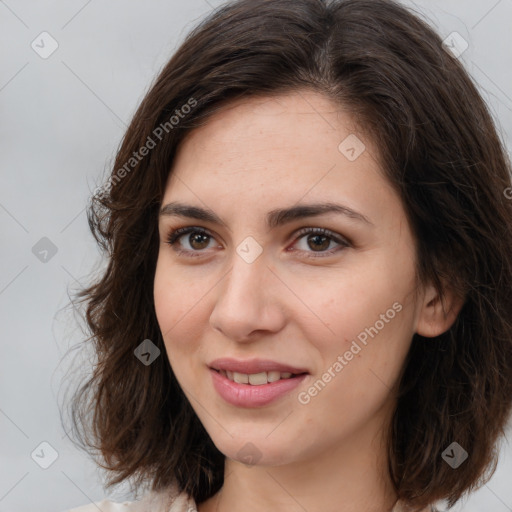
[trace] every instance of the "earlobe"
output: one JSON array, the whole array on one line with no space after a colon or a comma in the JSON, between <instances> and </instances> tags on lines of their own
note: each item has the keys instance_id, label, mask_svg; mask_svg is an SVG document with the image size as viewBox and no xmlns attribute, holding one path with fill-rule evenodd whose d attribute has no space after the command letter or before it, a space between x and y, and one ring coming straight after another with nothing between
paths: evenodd
<instances>
[{"instance_id":1,"label":"earlobe","mask_svg":"<svg viewBox=\"0 0 512 512\"><path fill-rule=\"evenodd\" d=\"M416 330L417 334L426 337L435 337L440 335L447 331L454 323L462 307L464 302L463 298L459 297L450 289L445 289L442 297L433 285L429 284L426 288L417 323Z\"/></svg>"}]
</instances>

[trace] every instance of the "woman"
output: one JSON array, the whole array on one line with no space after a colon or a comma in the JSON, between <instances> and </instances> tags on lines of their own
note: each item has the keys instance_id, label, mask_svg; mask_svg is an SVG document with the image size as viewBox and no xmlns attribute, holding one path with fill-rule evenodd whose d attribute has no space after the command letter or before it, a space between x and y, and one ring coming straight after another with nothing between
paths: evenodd
<instances>
[{"instance_id":1,"label":"woman","mask_svg":"<svg viewBox=\"0 0 512 512\"><path fill-rule=\"evenodd\" d=\"M89 212L90 226L110 263L99 281L81 293L98 360L92 377L73 399L73 420L83 445L99 450L102 466L110 472L109 487L126 480L145 492L142 501L97 504L101 510L200 511L322 510L350 512L429 511L441 499L451 506L492 474L496 458L495 450L510 415L512 388L512 204L505 191L510 190L510 166L486 106L462 66L427 25L398 4L385 0L238 0L218 10L194 29L158 77L128 128L109 181L96 193ZM97 510L94 504L74 510Z\"/></svg>"}]
</instances>

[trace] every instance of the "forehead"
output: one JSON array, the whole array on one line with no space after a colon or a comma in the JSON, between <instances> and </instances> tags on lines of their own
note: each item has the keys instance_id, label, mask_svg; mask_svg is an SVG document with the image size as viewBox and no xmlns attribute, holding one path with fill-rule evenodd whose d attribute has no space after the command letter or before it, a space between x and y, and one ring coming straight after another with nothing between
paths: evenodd
<instances>
[{"instance_id":1,"label":"forehead","mask_svg":"<svg viewBox=\"0 0 512 512\"><path fill-rule=\"evenodd\" d=\"M377 150L372 142L356 125L352 117L337 104L320 94L309 91L302 91L278 96L245 98L225 105L211 116L202 126L191 131L178 148L165 191L164 203L176 199L226 208L230 205L243 206L245 210L254 209L273 203L277 206L301 201L329 200L335 202L342 198L348 207L361 208L361 200L365 198L375 206L396 198L381 170Z\"/></svg>"},{"instance_id":2,"label":"forehead","mask_svg":"<svg viewBox=\"0 0 512 512\"><path fill-rule=\"evenodd\" d=\"M203 151L215 152L220 145L223 152L231 151L236 154L239 145L243 145L243 151L251 151L251 145L256 152L262 149L268 151L312 149L308 143L305 148L303 143L313 136L318 137L337 132L348 134L360 132L351 116L339 105L321 94L309 91L304 91L274 96L257 96L236 100L223 105L211 115L204 125L191 131L182 143L179 150L191 145L200 146ZM331 144L332 140L326 140L326 145ZM337 151L337 144L331 149ZM359 133L360 138L366 137Z\"/></svg>"},{"instance_id":3,"label":"forehead","mask_svg":"<svg viewBox=\"0 0 512 512\"><path fill-rule=\"evenodd\" d=\"M317 173L321 169L327 170L341 159L340 143L347 139L355 142L357 153L365 147L362 156L366 166L370 165L376 171L379 167L377 150L365 134L358 128L350 115L339 105L322 95L309 91L303 91L275 96L257 96L233 101L224 105L208 119L204 125L191 131L180 144L173 165L173 171L188 172L199 165L203 170L214 171L218 178L222 172L245 171L245 178L253 169L264 170L269 167L275 172L293 172L294 176ZM344 157L353 169L359 167L357 161L348 162L346 156L352 156L348 153Z\"/></svg>"}]
</instances>

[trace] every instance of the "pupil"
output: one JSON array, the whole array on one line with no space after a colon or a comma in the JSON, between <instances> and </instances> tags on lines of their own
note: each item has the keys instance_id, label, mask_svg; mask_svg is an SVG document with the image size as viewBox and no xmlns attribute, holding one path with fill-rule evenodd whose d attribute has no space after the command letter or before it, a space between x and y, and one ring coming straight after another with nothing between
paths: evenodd
<instances>
[{"instance_id":1,"label":"pupil","mask_svg":"<svg viewBox=\"0 0 512 512\"><path fill-rule=\"evenodd\" d=\"M198 233L190 236L189 241L192 247L197 248L195 249L200 249L204 248L205 241L207 246L207 243L208 235ZM200 247L198 247L194 244L204 245Z\"/></svg>"},{"instance_id":2,"label":"pupil","mask_svg":"<svg viewBox=\"0 0 512 512\"><path fill-rule=\"evenodd\" d=\"M316 240L315 245L318 241L318 239L323 239L324 241L321 248L317 244L316 248L325 249L329 246L329 242L328 237L327 237L323 235L312 235L312 237L308 239L310 242L313 238L314 239ZM327 244L324 243L327 242ZM310 247L313 248L315 247Z\"/></svg>"}]
</instances>

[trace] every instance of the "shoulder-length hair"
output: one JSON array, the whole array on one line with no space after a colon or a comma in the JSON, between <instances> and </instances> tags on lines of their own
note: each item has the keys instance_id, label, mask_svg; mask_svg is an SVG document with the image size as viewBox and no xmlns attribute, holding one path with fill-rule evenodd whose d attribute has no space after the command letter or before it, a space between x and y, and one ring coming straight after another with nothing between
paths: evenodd
<instances>
[{"instance_id":1,"label":"shoulder-length hair","mask_svg":"<svg viewBox=\"0 0 512 512\"><path fill-rule=\"evenodd\" d=\"M417 271L421 282L433 282L441 295L448 285L464 298L464 305L451 329L432 340L415 334L400 378L397 405L388 435L389 472L399 498L418 508L444 498L452 506L463 494L485 483L496 470L497 443L504 434L512 406L512 212L510 164L485 103L458 59L444 49L441 38L420 18L391 0L239 0L221 7L193 29L153 83L127 129L107 183L93 197L88 208L89 225L109 264L98 279L78 294L97 359L91 378L72 396L73 427L83 446L100 451L100 466L109 471L108 487L132 479L137 487L149 481L156 492L176 483L199 503L216 493L223 484L224 455L217 450L177 383L167 357L159 357L150 365L142 364L133 351L148 338L166 355L154 308L153 281L158 251L158 212L178 145L188 133L232 100L253 95L272 95L309 89L324 94L348 112L379 147L382 170L399 193L416 241ZM455 441L468 453L468 460L455 470L443 460L442 452Z\"/></svg>"}]
</instances>

